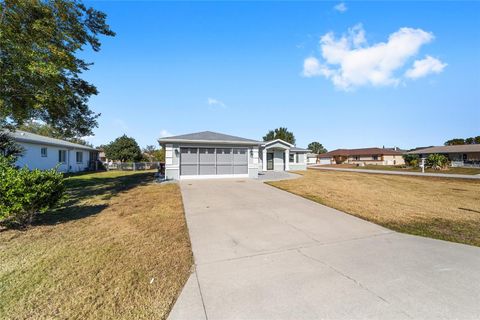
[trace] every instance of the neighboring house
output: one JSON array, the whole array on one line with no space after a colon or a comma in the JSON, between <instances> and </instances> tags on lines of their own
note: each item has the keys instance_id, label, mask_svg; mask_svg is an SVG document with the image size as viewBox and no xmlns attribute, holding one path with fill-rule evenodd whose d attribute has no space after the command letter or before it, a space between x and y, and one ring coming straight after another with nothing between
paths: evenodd
<instances>
[{"instance_id":1,"label":"neighboring house","mask_svg":"<svg viewBox=\"0 0 480 320\"><path fill-rule=\"evenodd\" d=\"M339 149L324 153L319 155L319 164L323 165L336 164L373 165L400 165L404 164L404 160L402 156L402 152L393 149L379 148L363 148L361 149Z\"/></svg>"},{"instance_id":2,"label":"neighboring house","mask_svg":"<svg viewBox=\"0 0 480 320\"><path fill-rule=\"evenodd\" d=\"M83 145L77 144L62 140L39 135L23 131L17 130L9 133L17 143L25 149L23 155L17 160L16 165L22 167L26 166L30 169L39 169L44 170L54 168L58 165L58 171L65 172L77 172L95 168L95 163L98 153L96 149Z\"/></svg>"},{"instance_id":3,"label":"neighboring house","mask_svg":"<svg viewBox=\"0 0 480 320\"><path fill-rule=\"evenodd\" d=\"M260 171L271 171L306 170L306 155L310 150L298 148L284 141L278 139L273 141L264 142L208 131L162 138L158 141L166 149L165 160L165 175L167 179L212 178L243 177L257 178Z\"/></svg>"},{"instance_id":4,"label":"neighboring house","mask_svg":"<svg viewBox=\"0 0 480 320\"><path fill-rule=\"evenodd\" d=\"M448 157L451 162L451 167L480 167L480 144L471 144L469 145L463 145L441 146L437 146L420 149L418 148L412 151L408 152L408 154L418 154L421 158L425 158L432 154L442 154Z\"/></svg>"},{"instance_id":5,"label":"neighboring house","mask_svg":"<svg viewBox=\"0 0 480 320\"><path fill-rule=\"evenodd\" d=\"M319 154L313 153L308 153L307 156L307 165L313 164L317 164L318 162L318 158Z\"/></svg>"}]
</instances>

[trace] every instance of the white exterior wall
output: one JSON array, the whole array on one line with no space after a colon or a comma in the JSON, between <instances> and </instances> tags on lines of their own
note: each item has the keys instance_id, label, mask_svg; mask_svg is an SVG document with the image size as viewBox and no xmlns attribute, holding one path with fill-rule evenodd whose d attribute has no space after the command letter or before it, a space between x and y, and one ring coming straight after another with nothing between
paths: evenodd
<instances>
[{"instance_id":1,"label":"white exterior wall","mask_svg":"<svg viewBox=\"0 0 480 320\"><path fill-rule=\"evenodd\" d=\"M74 172L83 171L88 168L90 159L90 151L86 150L75 149L48 145L19 142L17 143L24 148L23 156L18 159L16 163L17 166L22 167L27 166L30 170L36 169L45 170L54 168L59 165L58 171L65 172ZM59 150L66 150L66 163L59 164L58 159L59 157ZM76 152L83 152L83 159L82 163L76 163ZM41 152L41 148L47 148L47 156L42 158Z\"/></svg>"}]
</instances>

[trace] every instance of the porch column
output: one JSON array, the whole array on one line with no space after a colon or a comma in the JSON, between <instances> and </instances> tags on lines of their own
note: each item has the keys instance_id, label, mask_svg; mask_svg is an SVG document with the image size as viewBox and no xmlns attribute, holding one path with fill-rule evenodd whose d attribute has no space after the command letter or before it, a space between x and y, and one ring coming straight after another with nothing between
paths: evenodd
<instances>
[{"instance_id":1,"label":"porch column","mask_svg":"<svg viewBox=\"0 0 480 320\"><path fill-rule=\"evenodd\" d=\"M285 170L288 171L290 170L289 163L289 149L286 149L285 152Z\"/></svg>"},{"instance_id":2,"label":"porch column","mask_svg":"<svg viewBox=\"0 0 480 320\"><path fill-rule=\"evenodd\" d=\"M262 151L262 171L267 171L267 152L265 147Z\"/></svg>"}]
</instances>

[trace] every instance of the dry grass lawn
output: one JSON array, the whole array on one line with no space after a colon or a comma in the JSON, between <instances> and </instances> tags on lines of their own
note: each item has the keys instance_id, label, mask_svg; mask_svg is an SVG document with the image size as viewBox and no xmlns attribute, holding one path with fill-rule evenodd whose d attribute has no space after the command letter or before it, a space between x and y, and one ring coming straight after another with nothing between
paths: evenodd
<instances>
[{"instance_id":1,"label":"dry grass lawn","mask_svg":"<svg viewBox=\"0 0 480 320\"><path fill-rule=\"evenodd\" d=\"M270 182L269 184L301 196L397 231L473 245L480 246L480 180L475 181L455 179L400 176L346 172L337 172L317 170L308 170L304 172L296 172L303 175L301 179Z\"/></svg>"},{"instance_id":2,"label":"dry grass lawn","mask_svg":"<svg viewBox=\"0 0 480 320\"><path fill-rule=\"evenodd\" d=\"M184 216L181 195L177 184L160 185L152 183L153 173L105 172L71 177L66 180L71 198L64 208L46 214L33 226L25 231L9 230L0 232L0 319L160 319L165 318L189 275L193 260Z\"/></svg>"},{"instance_id":3,"label":"dry grass lawn","mask_svg":"<svg viewBox=\"0 0 480 320\"><path fill-rule=\"evenodd\" d=\"M325 167L348 168L360 169L377 170L395 171L412 172L421 172L421 168L408 168L400 166L386 165L367 165L362 167L350 164L342 164L338 165L325 165ZM435 170L430 168L426 168L424 172L431 173L454 174L476 175L480 174L480 168L460 167L450 167L443 170Z\"/></svg>"}]
</instances>

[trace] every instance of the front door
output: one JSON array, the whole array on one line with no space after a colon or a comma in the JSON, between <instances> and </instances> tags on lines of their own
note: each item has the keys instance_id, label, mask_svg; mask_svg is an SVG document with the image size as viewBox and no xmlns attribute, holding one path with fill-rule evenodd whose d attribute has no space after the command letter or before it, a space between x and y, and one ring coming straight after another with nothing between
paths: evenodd
<instances>
[{"instance_id":1,"label":"front door","mask_svg":"<svg viewBox=\"0 0 480 320\"><path fill-rule=\"evenodd\" d=\"M274 168L274 154L272 153L267 153L267 170L273 170Z\"/></svg>"}]
</instances>

